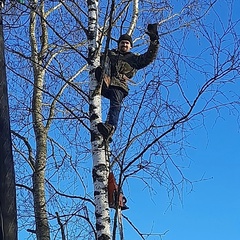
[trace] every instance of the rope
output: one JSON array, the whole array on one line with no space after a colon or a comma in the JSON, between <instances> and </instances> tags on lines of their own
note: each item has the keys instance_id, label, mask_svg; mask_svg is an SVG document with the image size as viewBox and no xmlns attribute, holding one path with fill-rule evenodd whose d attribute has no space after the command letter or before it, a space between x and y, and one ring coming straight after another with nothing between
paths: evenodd
<instances>
[{"instance_id":1,"label":"rope","mask_svg":"<svg viewBox=\"0 0 240 240\"><path fill-rule=\"evenodd\" d=\"M122 214L121 207L118 207L118 209L116 209L117 213L118 227L119 228L120 240L124 240L123 226L122 219ZM110 162L110 158L111 150L110 152L109 142L105 140L104 139L105 153L105 157L107 164L108 162L108 167Z\"/></svg>"},{"instance_id":2,"label":"rope","mask_svg":"<svg viewBox=\"0 0 240 240\"><path fill-rule=\"evenodd\" d=\"M120 206L118 209L118 223L120 236L120 240L124 240L123 228L122 217L122 212Z\"/></svg>"}]
</instances>

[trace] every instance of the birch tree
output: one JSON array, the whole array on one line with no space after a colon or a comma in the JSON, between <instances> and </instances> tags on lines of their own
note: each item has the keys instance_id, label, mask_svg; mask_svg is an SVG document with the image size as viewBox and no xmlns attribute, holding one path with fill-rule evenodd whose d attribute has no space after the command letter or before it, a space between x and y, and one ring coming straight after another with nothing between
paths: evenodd
<instances>
[{"instance_id":1,"label":"birch tree","mask_svg":"<svg viewBox=\"0 0 240 240\"><path fill-rule=\"evenodd\" d=\"M103 140L97 130L96 124L101 120L101 96L100 92L101 90L99 84L95 78L95 70L100 64L100 56L98 52L97 39L98 41L98 1L88 1L88 7L89 17L88 30L89 52L88 57L90 68L90 75L89 100L90 98L89 106L91 126L91 136L93 156L93 166L92 173L94 188L95 209L96 223L97 239L107 240L111 239L110 228L110 219L108 201L108 194L107 187L108 183L109 165L107 161L105 152L104 148L104 144L101 143Z\"/></svg>"},{"instance_id":2,"label":"birch tree","mask_svg":"<svg viewBox=\"0 0 240 240\"><path fill-rule=\"evenodd\" d=\"M65 1L61 2L45 1L33 1L8 5L4 13L6 32L6 56L8 71L12 134L14 141L14 158L16 166L19 232L33 239L119 239L128 238L130 232L117 232L119 211L109 209L108 201L107 182L109 171L114 172L120 191L127 185L134 192L134 184L140 183L151 191L160 191L164 189L171 202L176 196L180 197L185 186L192 186L192 181L186 177L182 165L188 146L187 137L196 126L196 120L201 126L209 112L216 112L216 118L222 109L237 113L239 93L226 91L229 85L237 83L239 72L239 20L233 17L234 1L230 4L226 0L226 20L222 20L215 9L219 9L218 1L186 1L178 4L174 1L163 2L121 1L101 2L93 1ZM97 123L104 120L108 103L101 99L100 91L101 85L96 81L94 73L99 63L100 52L104 52L106 47L117 48L117 40L122 33L129 33L134 39L134 52L142 53L147 49L148 41L145 31L147 24L158 22L160 37L160 48L156 61L145 69L140 71L134 80L137 84L131 87L130 94L125 100L121 114L119 127L113 136L113 142L107 148L96 128ZM145 239L146 234L139 229L131 219L126 216L124 223L130 226L139 238ZM215 14L216 22L209 22L209 14ZM151 203L151 197L144 199L146 205ZM189 48L193 43L199 48ZM134 206L130 206L130 211L135 211Z\"/></svg>"}]
</instances>

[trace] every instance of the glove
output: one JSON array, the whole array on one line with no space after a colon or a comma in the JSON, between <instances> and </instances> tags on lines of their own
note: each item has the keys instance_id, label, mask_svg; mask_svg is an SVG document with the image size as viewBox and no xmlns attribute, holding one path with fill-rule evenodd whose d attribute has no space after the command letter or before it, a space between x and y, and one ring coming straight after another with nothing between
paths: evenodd
<instances>
[{"instance_id":1,"label":"glove","mask_svg":"<svg viewBox=\"0 0 240 240\"><path fill-rule=\"evenodd\" d=\"M150 38L151 41L154 41L159 39L157 28L158 24L156 23L152 24L148 24L146 34L148 34Z\"/></svg>"}]
</instances>

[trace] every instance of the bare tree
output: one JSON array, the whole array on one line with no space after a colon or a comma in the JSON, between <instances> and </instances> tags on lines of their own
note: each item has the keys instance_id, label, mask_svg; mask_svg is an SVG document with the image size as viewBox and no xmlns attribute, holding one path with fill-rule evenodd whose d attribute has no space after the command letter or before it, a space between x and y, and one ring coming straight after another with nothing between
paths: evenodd
<instances>
[{"instance_id":1,"label":"bare tree","mask_svg":"<svg viewBox=\"0 0 240 240\"><path fill-rule=\"evenodd\" d=\"M134 179L138 179L150 189L152 185L165 189L170 199L182 194L181 188L193 182L185 177L182 161L188 148L187 135L198 125L204 125L204 120L208 112L216 112L217 116L224 107L233 112L238 111L238 93L225 91L229 84L235 84L239 74L239 35L237 31L238 21L232 18L232 5L227 3L229 14L226 21L221 20L216 11L218 1L187 1L181 5L170 1L154 2L144 2L135 0L102 2L94 1L65 1L61 2L45 1L31 1L6 8L5 15L8 77L10 90L10 102L14 156L16 167L19 230L28 229L28 234L38 239L117 239L117 229L120 212L118 208L111 224L107 185L109 171L114 172L120 191L127 182L130 188ZM140 53L145 51L148 43L145 33L147 23L159 23L160 41L160 51L154 63L138 73L136 77L136 85L131 87L130 95L125 99L119 126L110 145L105 145L95 126L104 118L106 105L100 94L101 85L96 81L94 72L99 63L100 52L104 52L107 46L114 47L120 34L128 32L134 39L134 51ZM127 221L143 240L146 236L126 217ZM216 17L215 23L206 24L209 12ZM192 44L199 46L192 52L187 47ZM122 239L127 233L121 232L119 238Z\"/></svg>"}]
</instances>

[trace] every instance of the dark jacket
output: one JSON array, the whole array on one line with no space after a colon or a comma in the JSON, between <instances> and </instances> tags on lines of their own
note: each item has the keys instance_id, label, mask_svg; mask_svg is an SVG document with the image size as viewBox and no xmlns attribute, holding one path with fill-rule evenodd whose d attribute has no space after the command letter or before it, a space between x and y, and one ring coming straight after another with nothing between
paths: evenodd
<instances>
[{"instance_id":1,"label":"dark jacket","mask_svg":"<svg viewBox=\"0 0 240 240\"><path fill-rule=\"evenodd\" d=\"M121 53L120 51L116 50L108 50L108 53L105 62L105 73L109 75L110 75L111 80L110 81L110 87L117 87L124 91L125 95L128 95L129 88L128 87L128 83L131 79L136 74L137 70L141 69L145 67L151 63L156 57L159 46L159 42L157 41L153 41L155 42L150 42L148 49L144 54L138 55L131 52ZM107 65L108 71L106 68Z\"/></svg>"}]
</instances>

